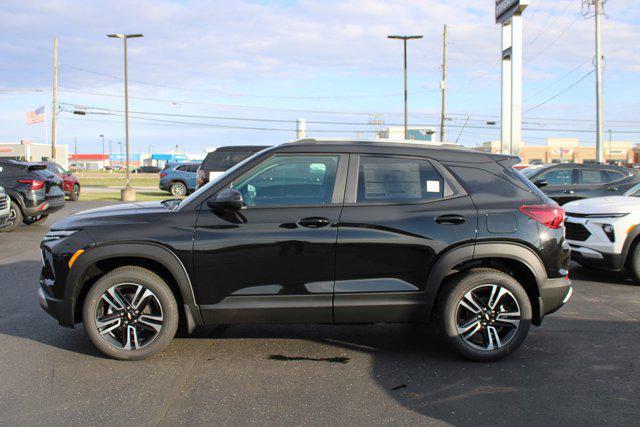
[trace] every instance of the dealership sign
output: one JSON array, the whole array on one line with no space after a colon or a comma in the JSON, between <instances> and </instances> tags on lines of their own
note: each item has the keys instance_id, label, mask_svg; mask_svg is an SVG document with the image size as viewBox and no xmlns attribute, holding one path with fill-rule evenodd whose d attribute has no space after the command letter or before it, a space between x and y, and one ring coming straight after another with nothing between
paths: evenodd
<instances>
[{"instance_id":1,"label":"dealership sign","mask_svg":"<svg viewBox=\"0 0 640 427\"><path fill-rule=\"evenodd\" d=\"M522 11L529 4L529 0L496 0L496 23L503 23L509 20L513 15Z\"/></svg>"}]
</instances>

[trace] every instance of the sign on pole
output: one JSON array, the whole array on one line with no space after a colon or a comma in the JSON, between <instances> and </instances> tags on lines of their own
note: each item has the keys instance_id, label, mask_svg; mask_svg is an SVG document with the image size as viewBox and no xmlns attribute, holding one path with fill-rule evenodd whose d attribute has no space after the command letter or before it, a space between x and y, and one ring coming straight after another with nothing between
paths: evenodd
<instances>
[{"instance_id":1,"label":"sign on pole","mask_svg":"<svg viewBox=\"0 0 640 427\"><path fill-rule=\"evenodd\" d=\"M496 0L496 23L503 23L509 20L515 14L521 13L524 8L529 5L529 0Z\"/></svg>"}]
</instances>

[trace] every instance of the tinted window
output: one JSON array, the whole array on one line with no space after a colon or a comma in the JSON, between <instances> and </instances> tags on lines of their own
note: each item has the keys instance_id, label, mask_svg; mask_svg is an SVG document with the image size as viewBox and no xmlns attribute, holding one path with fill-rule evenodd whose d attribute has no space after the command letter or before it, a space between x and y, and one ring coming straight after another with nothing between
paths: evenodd
<instances>
[{"instance_id":1,"label":"tinted window","mask_svg":"<svg viewBox=\"0 0 640 427\"><path fill-rule=\"evenodd\" d=\"M177 167L176 166L175 170L182 171L186 171L187 169L187 165L182 165Z\"/></svg>"},{"instance_id":2,"label":"tinted window","mask_svg":"<svg viewBox=\"0 0 640 427\"><path fill-rule=\"evenodd\" d=\"M612 170L608 170L607 173L609 177L609 181L613 181L621 179L625 177L625 176L626 175L621 172Z\"/></svg>"},{"instance_id":3,"label":"tinted window","mask_svg":"<svg viewBox=\"0 0 640 427\"><path fill-rule=\"evenodd\" d=\"M246 206L302 206L325 205L331 204L339 156L327 155L301 156L276 155L258 166L244 176L232 183L232 187L241 191Z\"/></svg>"},{"instance_id":4,"label":"tinted window","mask_svg":"<svg viewBox=\"0 0 640 427\"><path fill-rule=\"evenodd\" d=\"M610 181L609 175L603 170L597 170L581 169L580 172L580 184L602 184Z\"/></svg>"},{"instance_id":5,"label":"tinted window","mask_svg":"<svg viewBox=\"0 0 640 427\"><path fill-rule=\"evenodd\" d=\"M225 171L253 154L253 151L241 150L235 151L217 151L208 154L203 163L203 168L209 171Z\"/></svg>"},{"instance_id":6,"label":"tinted window","mask_svg":"<svg viewBox=\"0 0 640 427\"><path fill-rule=\"evenodd\" d=\"M192 165L188 165L187 171L189 172L196 173L199 166L198 164L190 164Z\"/></svg>"},{"instance_id":7,"label":"tinted window","mask_svg":"<svg viewBox=\"0 0 640 427\"><path fill-rule=\"evenodd\" d=\"M534 179L534 181L547 181L548 185L567 185L572 184L572 177L573 169L554 169L542 174Z\"/></svg>"},{"instance_id":8,"label":"tinted window","mask_svg":"<svg viewBox=\"0 0 640 427\"><path fill-rule=\"evenodd\" d=\"M444 193L444 180L429 162L423 159L384 157L367 157L363 156L360 159L357 202L385 202L389 203L422 201L438 199L442 198Z\"/></svg>"}]
</instances>

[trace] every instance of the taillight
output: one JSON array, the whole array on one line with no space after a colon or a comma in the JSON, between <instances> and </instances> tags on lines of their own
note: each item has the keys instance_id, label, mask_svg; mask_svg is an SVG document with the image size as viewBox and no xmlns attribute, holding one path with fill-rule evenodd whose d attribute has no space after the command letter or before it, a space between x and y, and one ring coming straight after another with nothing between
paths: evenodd
<instances>
[{"instance_id":1,"label":"taillight","mask_svg":"<svg viewBox=\"0 0 640 427\"><path fill-rule=\"evenodd\" d=\"M168 174L164 172L163 172L161 173L160 174L161 179L162 178L166 176Z\"/></svg>"},{"instance_id":2,"label":"taillight","mask_svg":"<svg viewBox=\"0 0 640 427\"><path fill-rule=\"evenodd\" d=\"M565 212L563 208L557 206L547 205L523 205L518 209L523 213L531 218L552 229L557 229L564 226Z\"/></svg>"},{"instance_id":3,"label":"taillight","mask_svg":"<svg viewBox=\"0 0 640 427\"><path fill-rule=\"evenodd\" d=\"M22 180L18 180L19 183L28 184L30 190L38 190L44 188L45 184L45 182L40 180L28 180L24 179Z\"/></svg>"}]
</instances>

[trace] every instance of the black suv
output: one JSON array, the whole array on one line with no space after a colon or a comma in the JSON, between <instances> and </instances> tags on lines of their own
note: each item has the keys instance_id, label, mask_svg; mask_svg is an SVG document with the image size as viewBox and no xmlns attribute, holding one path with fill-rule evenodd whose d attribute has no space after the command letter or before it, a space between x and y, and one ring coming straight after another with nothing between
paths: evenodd
<instances>
[{"instance_id":1,"label":"black suv","mask_svg":"<svg viewBox=\"0 0 640 427\"><path fill-rule=\"evenodd\" d=\"M219 176L224 172L252 155L269 147L267 146L227 146L217 148L214 152L209 152L197 170L196 179L196 188L203 186L213 179Z\"/></svg>"},{"instance_id":2,"label":"black suv","mask_svg":"<svg viewBox=\"0 0 640 427\"><path fill-rule=\"evenodd\" d=\"M117 359L140 359L163 349L172 339L180 322L188 333L200 325L248 323L317 323L434 322L448 342L467 358L485 361L496 360L520 347L532 323L538 326L545 315L555 311L570 298L572 290L567 274L570 252L564 237L564 211L512 168L519 158L412 143L301 140L257 153L183 200L129 204L96 209L74 215L52 226L41 245L43 263L39 294L41 305L65 327L81 322L94 344L104 353Z\"/></svg>"},{"instance_id":3,"label":"black suv","mask_svg":"<svg viewBox=\"0 0 640 427\"><path fill-rule=\"evenodd\" d=\"M568 164L561 164L548 165L538 168L534 167L525 169L521 172L538 186L546 194L560 204L564 204L571 201L586 198L621 195L640 182L640 174L636 171L631 170L624 167L613 165L589 164Z\"/></svg>"},{"instance_id":4,"label":"black suv","mask_svg":"<svg viewBox=\"0 0 640 427\"><path fill-rule=\"evenodd\" d=\"M12 160L0 159L0 186L4 187L11 200L11 211L7 227L0 231L14 231L22 222L28 225L41 223L45 221L48 215L64 207L65 203L65 195L62 189L62 180L46 169L46 165Z\"/></svg>"}]
</instances>

